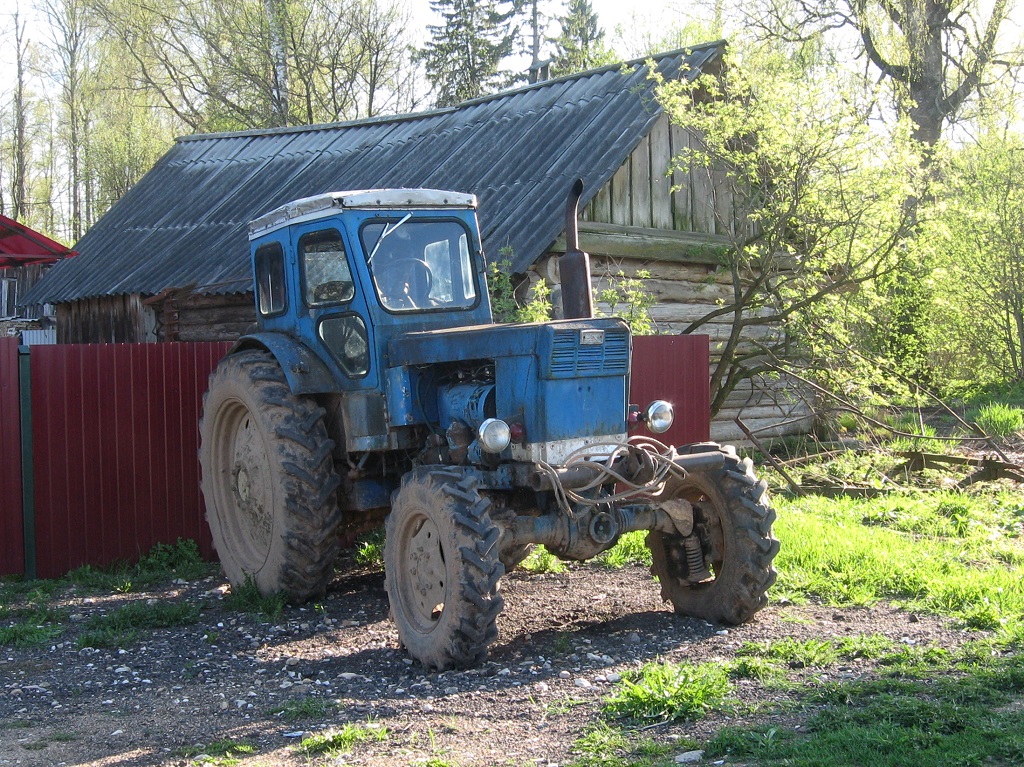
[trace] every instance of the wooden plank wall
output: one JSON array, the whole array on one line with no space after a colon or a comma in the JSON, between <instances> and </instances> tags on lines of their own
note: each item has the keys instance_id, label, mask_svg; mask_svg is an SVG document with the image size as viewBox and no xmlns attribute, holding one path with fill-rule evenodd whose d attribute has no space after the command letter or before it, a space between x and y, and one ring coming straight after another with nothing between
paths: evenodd
<instances>
[{"instance_id":1,"label":"wooden plank wall","mask_svg":"<svg viewBox=\"0 0 1024 767\"><path fill-rule=\"evenodd\" d=\"M685 171L671 168L672 159L684 153L696 138L686 130L671 124L667 115L662 115L654 125L649 135L643 138L626 161L586 207L582 215L583 220L627 226L728 236L735 232L738 224L731 194L725 181L725 174L722 170L692 167Z\"/></svg>"},{"instance_id":2,"label":"wooden plank wall","mask_svg":"<svg viewBox=\"0 0 1024 767\"><path fill-rule=\"evenodd\" d=\"M146 305L138 294L96 297L56 305L57 337L59 344L103 343L145 343L155 341L155 312Z\"/></svg>"}]
</instances>

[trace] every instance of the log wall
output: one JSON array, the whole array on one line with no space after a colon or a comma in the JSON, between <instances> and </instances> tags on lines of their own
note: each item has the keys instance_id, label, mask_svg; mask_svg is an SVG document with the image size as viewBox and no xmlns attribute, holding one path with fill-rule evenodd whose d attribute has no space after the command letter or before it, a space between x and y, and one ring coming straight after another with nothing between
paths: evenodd
<instances>
[{"instance_id":1,"label":"log wall","mask_svg":"<svg viewBox=\"0 0 1024 767\"><path fill-rule=\"evenodd\" d=\"M252 329L257 321L253 293L216 295L171 294L153 303L157 311L157 335L160 341L204 342L213 341L234 341Z\"/></svg>"}]
</instances>

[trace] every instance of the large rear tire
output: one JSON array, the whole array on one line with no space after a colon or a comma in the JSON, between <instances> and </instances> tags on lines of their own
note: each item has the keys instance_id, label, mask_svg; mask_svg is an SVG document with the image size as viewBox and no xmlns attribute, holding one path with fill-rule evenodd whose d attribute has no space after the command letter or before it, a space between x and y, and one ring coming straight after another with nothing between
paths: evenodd
<instances>
[{"instance_id":1,"label":"large rear tire","mask_svg":"<svg viewBox=\"0 0 1024 767\"><path fill-rule=\"evenodd\" d=\"M340 548L337 530L341 517L337 502L338 477L332 463L333 442L328 438L324 422L325 411L309 398L292 394L280 366L271 354L261 351L247 351L225 357L211 375L200 424L202 486L212 538L225 572L234 589L251 580L262 595L283 594L293 603L323 596Z\"/></svg>"},{"instance_id":2,"label":"large rear tire","mask_svg":"<svg viewBox=\"0 0 1024 767\"><path fill-rule=\"evenodd\" d=\"M660 581L663 599L672 603L677 613L714 622L735 625L746 621L767 604L767 591L777 578L772 562L779 550L779 543L773 536L774 511L767 503L766 482L757 480L750 459L738 459L732 447L724 447L724 465L715 470L690 473L669 490L673 497L686 499L693 504L694 533L699 540L704 562L713 577L693 584L682 536L652 530L647 537L647 544L652 553L652 572ZM709 445L700 445L699 452L708 451Z\"/></svg>"},{"instance_id":3,"label":"large rear tire","mask_svg":"<svg viewBox=\"0 0 1024 767\"><path fill-rule=\"evenodd\" d=\"M504 605L498 583L505 570L497 555L501 529L489 518L490 502L477 491L475 479L457 470L419 468L407 474L394 497L391 512L386 520L385 585L400 641L410 654L428 668L439 670L475 666L485 659L488 646L497 638L496 620Z\"/></svg>"}]
</instances>

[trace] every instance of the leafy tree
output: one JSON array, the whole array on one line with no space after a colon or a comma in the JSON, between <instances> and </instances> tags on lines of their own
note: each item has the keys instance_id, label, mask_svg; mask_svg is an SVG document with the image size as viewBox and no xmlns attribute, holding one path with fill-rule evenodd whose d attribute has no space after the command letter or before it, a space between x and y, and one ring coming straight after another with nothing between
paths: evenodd
<instances>
[{"instance_id":1,"label":"leafy tree","mask_svg":"<svg viewBox=\"0 0 1024 767\"><path fill-rule=\"evenodd\" d=\"M216 0L194 0L184 3L162 0L144 6L125 0L96 0L105 25L116 34L135 62L139 84L156 95L192 131L228 130L340 121L373 114L390 101L387 90L397 93L407 91L404 32L407 26L405 16L383 0Z\"/></svg>"},{"instance_id":2,"label":"leafy tree","mask_svg":"<svg viewBox=\"0 0 1024 767\"><path fill-rule=\"evenodd\" d=\"M729 320L729 332L712 373L712 411L717 412L739 381L805 363L819 380L838 387L856 383L840 345L851 340L856 320L868 306L865 296L871 283L896 270L910 255L902 245L913 227L912 203L919 193L918 155L905 123L884 131L863 121L863 107L873 96L828 68L810 69L775 49L768 52L751 49L731 58L720 78L705 74L693 82L660 82L656 94L674 122L691 131L691 149L674 160L681 171L710 175L716 195L728 195L737 221L721 221L720 231L731 232L729 245L720 251L721 267L731 279L732 296L684 330L699 333L709 322Z\"/></svg>"},{"instance_id":3,"label":"leafy tree","mask_svg":"<svg viewBox=\"0 0 1024 767\"><path fill-rule=\"evenodd\" d=\"M932 315L934 326L930 347L937 366L951 379L972 380L978 383L1024 381L1024 189L1019 181L1024 173L1024 138L1020 134L991 131L983 134L976 144L951 152L943 166L944 185L939 193L934 217L926 224L924 240L932 246L938 267L935 273L936 308Z\"/></svg>"},{"instance_id":4,"label":"leafy tree","mask_svg":"<svg viewBox=\"0 0 1024 767\"><path fill-rule=\"evenodd\" d=\"M555 52L552 70L555 75L573 74L613 62L615 58L614 54L605 44L605 31L599 27L598 15L593 10L590 0L568 0L566 7L566 14L558 19L561 29L560 35L552 40L555 46Z\"/></svg>"},{"instance_id":5,"label":"leafy tree","mask_svg":"<svg viewBox=\"0 0 1024 767\"><path fill-rule=\"evenodd\" d=\"M852 32L859 41L861 53L889 85L899 114L911 120L914 138L930 148L938 142L945 124L955 119L993 76L993 68L1019 67L1020 55L1000 56L999 36L1012 8L1012 0L995 0L989 3L978 0L807 0L795 4L769 0L762 7L759 23L768 38L805 41L810 37L838 30Z\"/></svg>"},{"instance_id":6,"label":"leafy tree","mask_svg":"<svg viewBox=\"0 0 1024 767\"><path fill-rule=\"evenodd\" d=\"M431 9L441 16L442 24L428 26L431 37L419 54L425 65L427 77L436 94L436 104L440 107L451 106L466 100L485 95L510 84L516 77L499 69L502 60L514 52L519 32L516 20L520 8L518 0L504 5L494 0L431 0Z\"/></svg>"}]
</instances>

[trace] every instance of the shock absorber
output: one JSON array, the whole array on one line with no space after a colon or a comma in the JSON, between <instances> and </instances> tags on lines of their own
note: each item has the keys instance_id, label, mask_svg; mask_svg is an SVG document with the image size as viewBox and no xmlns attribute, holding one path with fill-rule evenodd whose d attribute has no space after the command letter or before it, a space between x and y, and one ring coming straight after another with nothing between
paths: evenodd
<instances>
[{"instance_id":1,"label":"shock absorber","mask_svg":"<svg viewBox=\"0 0 1024 767\"><path fill-rule=\"evenodd\" d=\"M687 570L686 582L696 584L712 578L712 574L708 571L699 537L695 533L683 538L683 546Z\"/></svg>"}]
</instances>

